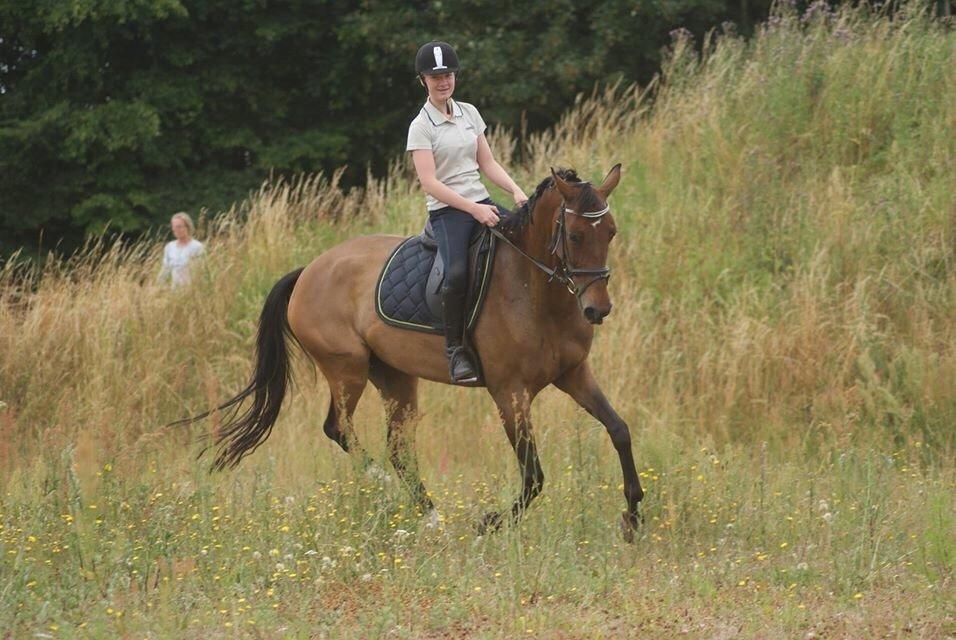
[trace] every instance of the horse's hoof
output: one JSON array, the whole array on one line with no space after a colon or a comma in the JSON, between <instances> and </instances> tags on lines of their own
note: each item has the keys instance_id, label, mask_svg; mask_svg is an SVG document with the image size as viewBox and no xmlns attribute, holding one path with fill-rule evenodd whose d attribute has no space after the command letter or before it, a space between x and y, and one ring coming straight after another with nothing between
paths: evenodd
<instances>
[{"instance_id":1,"label":"horse's hoof","mask_svg":"<svg viewBox=\"0 0 956 640\"><path fill-rule=\"evenodd\" d=\"M620 525L623 538L626 543L631 544L634 542L635 532L639 526L639 521L638 517L625 511L622 514L621 524Z\"/></svg>"},{"instance_id":2,"label":"horse's hoof","mask_svg":"<svg viewBox=\"0 0 956 640\"><path fill-rule=\"evenodd\" d=\"M500 513L496 512L490 512L484 516L477 526L478 535L484 535L487 533L493 533L499 530L502 522Z\"/></svg>"}]
</instances>

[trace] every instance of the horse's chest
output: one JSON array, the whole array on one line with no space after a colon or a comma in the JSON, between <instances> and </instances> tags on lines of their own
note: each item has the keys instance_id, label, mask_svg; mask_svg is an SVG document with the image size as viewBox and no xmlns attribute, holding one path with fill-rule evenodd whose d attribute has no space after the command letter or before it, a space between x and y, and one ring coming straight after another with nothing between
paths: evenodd
<instances>
[{"instance_id":1,"label":"horse's chest","mask_svg":"<svg viewBox=\"0 0 956 640\"><path fill-rule=\"evenodd\" d=\"M575 337L565 332L561 334L555 333L531 337L522 349L523 355L522 362L526 364L527 373L536 378L541 377L545 383L549 383L560 375L586 358L590 345L590 338Z\"/></svg>"}]
</instances>

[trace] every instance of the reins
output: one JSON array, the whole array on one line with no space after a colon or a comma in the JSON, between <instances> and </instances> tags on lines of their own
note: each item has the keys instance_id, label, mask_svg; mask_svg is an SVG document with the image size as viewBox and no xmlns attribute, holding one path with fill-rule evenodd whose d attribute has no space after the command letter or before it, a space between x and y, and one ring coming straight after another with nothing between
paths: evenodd
<instances>
[{"instance_id":1,"label":"reins","mask_svg":"<svg viewBox=\"0 0 956 640\"><path fill-rule=\"evenodd\" d=\"M490 227L491 233L512 247L548 276L548 281L557 280L566 286L569 292L576 296L577 302L581 307L581 298L587 289L597 281L609 279L611 270L607 266L599 268L576 268L569 264L567 256L569 255L565 218L568 213L587 218L599 218L608 213L610 209L609 204L599 211L587 212L577 212L569 208L562 202L561 210L557 222L557 227L549 243L549 254L554 255L557 251L559 240L563 249L559 257L558 267L553 269L531 256L519 247L494 227ZM574 277L584 275L594 275L584 286L580 287L573 281Z\"/></svg>"}]
</instances>

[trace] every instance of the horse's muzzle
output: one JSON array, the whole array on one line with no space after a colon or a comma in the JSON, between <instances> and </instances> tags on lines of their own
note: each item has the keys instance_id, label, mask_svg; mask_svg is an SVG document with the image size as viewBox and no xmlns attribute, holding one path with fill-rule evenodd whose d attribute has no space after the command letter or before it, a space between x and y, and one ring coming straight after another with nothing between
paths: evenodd
<instances>
[{"instance_id":1,"label":"horse's muzzle","mask_svg":"<svg viewBox=\"0 0 956 640\"><path fill-rule=\"evenodd\" d=\"M584 308L584 314L586 319L592 324L602 324L605 317L610 313L612 305L608 305L606 309L599 309L593 306L588 306Z\"/></svg>"}]
</instances>

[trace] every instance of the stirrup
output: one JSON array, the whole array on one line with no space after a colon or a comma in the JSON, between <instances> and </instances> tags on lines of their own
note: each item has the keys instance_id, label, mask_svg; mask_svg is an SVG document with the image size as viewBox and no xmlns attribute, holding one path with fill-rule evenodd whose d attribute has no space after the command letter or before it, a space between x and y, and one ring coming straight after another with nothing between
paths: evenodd
<instances>
[{"instance_id":1,"label":"stirrup","mask_svg":"<svg viewBox=\"0 0 956 640\"><path fill-rule=\"evenodd\" d=\"M477 369L473 362L469 351L460 345L451 349L448 354L450 378L453 383L458 384L464 384L473 383L478 381Z\"/></svg>"}]
</instances>

